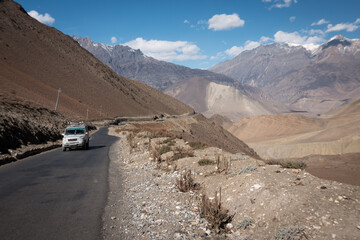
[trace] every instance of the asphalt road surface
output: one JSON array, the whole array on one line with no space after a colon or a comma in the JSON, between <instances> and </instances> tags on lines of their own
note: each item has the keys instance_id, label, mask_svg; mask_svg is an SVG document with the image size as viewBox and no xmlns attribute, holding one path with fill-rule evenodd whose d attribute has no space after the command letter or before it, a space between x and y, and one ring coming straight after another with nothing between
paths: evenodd
<instances>
[{"instance_id":1,"label":"asphalt road surface","mask_svg":"<svg viewBox=\"0 0 360 240\"><path fill-rule=\"evenodd\" d=\"M17 239L34 239L39 240L44 239L48 240L53 239L101 239L101 218L106 202L108 190L108 168L109 162L108 153L110 145L116 141L116 137L108 136L106 128L102 128L91 136L90 150L76 150L64 152L60 149L30 157L23 160L0 167L0 240Z\"/></svg>"}]
</instances>

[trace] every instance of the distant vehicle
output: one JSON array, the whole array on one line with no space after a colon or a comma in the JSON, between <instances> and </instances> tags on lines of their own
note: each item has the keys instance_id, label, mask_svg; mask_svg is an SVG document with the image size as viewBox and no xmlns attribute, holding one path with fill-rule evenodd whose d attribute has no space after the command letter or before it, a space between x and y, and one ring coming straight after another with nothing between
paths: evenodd
<instances>
[{"instance_id":1,"label":"distant vehicle","mask_svg":"<svg viewBox=\"0 0 360 240\"><path fill-rule=\"evenodd\" d=\"M61 135L63 135L62 146L62 150L65 151L68 149L75 149L80 148L85 149L89 149L89 143L90 139L88 130L88 126L85 123L81 122L71 122L66 128L64 133Z\"/></svg>"}]
</instances>

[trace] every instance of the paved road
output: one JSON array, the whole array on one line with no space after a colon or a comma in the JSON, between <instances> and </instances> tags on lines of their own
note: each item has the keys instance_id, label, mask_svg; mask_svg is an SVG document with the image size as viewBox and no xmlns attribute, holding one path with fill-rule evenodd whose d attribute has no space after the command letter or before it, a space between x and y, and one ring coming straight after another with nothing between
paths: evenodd
<instances>
[{"instance_id":1,"label":"paved road","mask_svg":"<svg viewBox=\"0 0 360 240\"><path fill-rule=\"evenodd\" d=\"M109 161L108 156L109 147L117 138L107 135L107 129L103 128L91 136L90 150L80 150L63 152L59 149L28 158L17 162L5 165L0 167L0 240L17 239L34 239L38 240L45 239L101 239L101 218L107 198L108 188L107 178Z\"/></svg>"}]
</instances>

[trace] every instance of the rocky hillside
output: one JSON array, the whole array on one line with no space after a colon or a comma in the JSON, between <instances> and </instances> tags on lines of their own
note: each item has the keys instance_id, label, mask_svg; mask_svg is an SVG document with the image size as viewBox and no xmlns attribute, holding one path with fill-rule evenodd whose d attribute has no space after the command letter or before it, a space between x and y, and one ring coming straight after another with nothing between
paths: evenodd
<instances>
[{"instance_id":1,"label":"rocky hillside","mask_svg":"<svg viewBox=\"0 0 360 240\"><path fill-rule=\"evenodd\" d=\"M227 239L231 240L246 239L320 239L358 239L360 227L358 221L360 216L359 205L360 192L359 187L320 179L301 169L289 169L276 165L268 165L243 153L232 154L217 148L193 148L182 139L164 137L146 138L146 132L133 132L125 125L110 130L111 134L120 137L118 142L112 146L110 153L111 161L109 186L110 192L108 204L105 209L105 239L140 239ZM183 149L190 154L175 158L178 149ZM158 149L168 149L159 157L155 157ZM195 190L200 185L201 191ZM356 186L360 183L358 177ZM208 212L208 206L212 206Z\"/></svg>"},{"instance_id":2,"label":"rocky hillside","mask_svg":"<svg viewBox=\"0 0 360 240\"><path fill-rule=\"evenodd\" d=\"M342 104L350 99L354 99L360 96L360 40L356 39L352 40L341 36L337 36L321 46L317 51L312 53L301 47L292 47L287 45L275 44L264 45L252 50L243 52L233 59L214 66L210 70L215 72L224 74L242 83L261 88L276 100L283 103L289 103L291 107L305 111L314 114L320 114L326 112L332 108Z\"/></svg>"},{"instance_id":3,"label":"rocky hillside","mask_svg":"<svg viewBox=\"0 0 360 240\"><path fill-rule=\"evenodd\" d=\"M64 116L58 113L42 107L40 106L35 106L31 103L25 101L21 102L11 99L5 99L0 95L0 154L10 154L9 150L13 150L22 146L32 144L42 144L51 141L55 141L61 139L61 131L64 127L66 123ZM2 164L0 160L0 165Z\"/></svg>"},{"instance_id":4,"label":"rocky hillside","mask_svg":"<svg viewBox=\"0 0 360 240\"><path fill-rule=\"evenodd\" d=\"M192 112L191 108L180 102L140 82L127 79L115 73L107 66L102 63L87 51L82 48L75 40L55 29L42 24L28 15L20 5L10 0L0 1L0 90L2 94L14 97L21 96L30 102L37 103L49 109L54 109L55 103L59 88L61 88L58 111L72 118L84 119L88 111L89 119L100 118L100 108L103 117L126 116L137 116L152 115L161 113L168 114L180 114Z\"/></svg>"}]
</instances>

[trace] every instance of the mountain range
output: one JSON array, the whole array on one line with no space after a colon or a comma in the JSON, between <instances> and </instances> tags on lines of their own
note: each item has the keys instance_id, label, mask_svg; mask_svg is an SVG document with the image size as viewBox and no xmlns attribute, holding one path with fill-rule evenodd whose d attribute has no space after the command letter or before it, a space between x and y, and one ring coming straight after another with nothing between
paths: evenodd
<instances>
[{"instance_id":1,"label":"mountain range","mask_svg":"<svg viewBox=\"0 0 360 240\"><path fill-rule=\"evenodd\" d=\"M112 46L101 43L94 43L90 38L73 36L74 39L83 47L105 64L121 75L132 79L141 81L191 106L197 111L209 116L216 114L221 114L235 121L245 116L249 116L291 111L284 105L278 103L274 103L269 96L260 89L239 82L222 74L218 74L207 70L193 69L167 62L154 59L145 55L139 50L135 50L127 46L119 45Z\"/></svg>"},{"instance_id":2,"label":"mountain range","mask_svg":"<svg viewBox=\"0 0 360 240\"><path fill-rule=\"evenodd\" d=\"M296 47L277 43L260 46L252 50L242 52L238 56L231 60L219 63L208 70L226 75L242 83L261 88L275 100L311 114L321 114L360 96L360 40L356 39L348 39L342 36L335 36L327 42L320 46L315 52L311 52L300 46Z\"/></svg>"}]
</instances>

